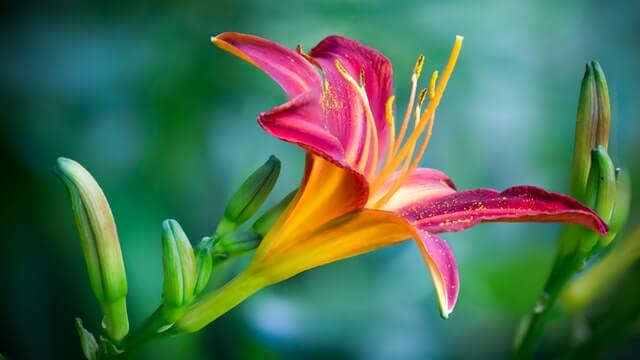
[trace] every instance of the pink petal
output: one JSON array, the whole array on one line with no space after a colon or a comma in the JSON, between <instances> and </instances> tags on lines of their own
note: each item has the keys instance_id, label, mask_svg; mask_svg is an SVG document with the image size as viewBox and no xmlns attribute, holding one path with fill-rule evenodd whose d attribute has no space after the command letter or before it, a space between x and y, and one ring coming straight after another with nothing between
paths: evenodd
<instances>
[{"instance_id":1,"label":"pink petal","mask_svg":"<svg viewBox=\"0 0 640 360\"><path fill-rule=\"evenodd\" d=\"M429 168L416 168L403 184L383 207L384 210L396 211L417 202L422 203L440 197L454 193L456 189L451 179L444 173L438 170ZM388 192L400 174L401 173L397 172L390 176L383 186L374 194L372 194L369 204L374 204Z\"/></svg>"},{"instance_id":2,"label":"pink petal","mask_svg":"<svg viewBox=\"0 0 640 360\"><path fill-rule=\"evenodd\" d=\"M262 70L270 76L283 88L290 99L287 103L276 107L265 113L260 114L259 123L268 133L285 141L294 143L342 167L349 167L344 155L344 149L341 142L323 125L324 118L321 103L322 80L314 67L301 55L275 42L251 35L236 33L222 33L212 39L213 43L225 50L247 61Z\"/></svg>"},{"instance_id":3,"label":"pink petal","mask_svg":"<svg viewBox=\"0 0 640 360\"><path fill-rule=\"evenodd\" d=\"M428 233L422 230L416 230L420 236L416 241L421 250L424 258L429 267L430 273L437 293L442 317L446 319L453 310L455 306L459 294L460 286L458 270L454 255L451 249L445 240L436 235Z\"/></svg>"},{"instance_id":4,"label":"pink petal","mask_svg":"<svg viewBox=\"0 0 640 360\"><path fill-rule=\"evenodd\" d=\"M343 145L347 153L347 158L353 161L359 161L364 141L366 119L361 102L353 88L345 81L336 68L336 60L340 61L347 71L358 82L363 71L365 88L377 129L379 145L379 159L384 155L388 136L388 128L385 119L385 103L392 94L392 68L388 59L381 54L353 40L338 36L329 36L322 41L309 52L310 57L321 67L329 86L324 98L326 124L331 132L336 135Z\"/></svg>"},{"instance_id":5,"label":"pink petal","mask_svg":"<svg viewBox=\"0 0 640 360\"><path fill-rule=\"evenodd\" d=\"M296 144L342 167L349 167L344 155L344 150L341 144L336 137L316 122L312 120L315 113L314 109L316 105L314 96L310 93L305 93L296 97L284 104L274 108L268 112L259 114L259 124L270 134L282 140Z\"/></svg>"},{"instance_id":6,"label":"pink petal","mask_svg":"<svg viewBox=\"0 0 640 360\"><path fill-rule=\"evenodd\" d=\"M461 231L482 222L552 222L578 224L587 227L604 235L607 231L607 225L591 210L570 197L560 194L548 192L540 188L531 186L516 186L501 192L488 189L478 189L460 192L424 202L409 205L397 211L416 226L431 233Z\"/></svg>"},{"instance_id":7,"label":"pink petal","mask_svg":"<svg viewBox=\"0 0 640 360\"><path fill-rule=\"evenodd\" d=\"M321 78L312 65L298 53L272 41L251 35L227 32L218 35L211 40L214 44L254 65L269 75L283 88L287 95L291 98L308 91L321 91Z\"/></svg>"}]
</instances>

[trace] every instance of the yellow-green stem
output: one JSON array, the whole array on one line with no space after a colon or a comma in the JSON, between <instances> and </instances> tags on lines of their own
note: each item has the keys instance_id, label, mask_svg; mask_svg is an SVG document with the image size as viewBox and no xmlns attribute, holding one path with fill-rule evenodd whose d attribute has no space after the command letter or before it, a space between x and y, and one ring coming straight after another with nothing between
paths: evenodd
<instances>
[{"instance_id":1,"label":"yellow-green stem","mask_svg":"<svg viewBox=\"0 0 640 360\"><path fill-rule=\"evenodd\" d=\"M184 314L175 324L172 330L175 332L194 332L199 330L232 309L244 300L256 292L268 285L268 281L263 277L249 271L245 271L237 276L229 282L219 289L210 294L204 296L203 298L187 308Z\"/></svg>"},{"instance_id":2,"label":"yellow-green stem","mask_svg":"<svg viewBox=\"0 0 640 360\"><path fill-rule=\"evenodd\" d=\"M100 302L100 305L103 315L104 328L107 335L111 340L117 343L121 341L129 332L129 327L126 304L126 298L124 297L112 302Z\"/></svg>"}]
</instances>

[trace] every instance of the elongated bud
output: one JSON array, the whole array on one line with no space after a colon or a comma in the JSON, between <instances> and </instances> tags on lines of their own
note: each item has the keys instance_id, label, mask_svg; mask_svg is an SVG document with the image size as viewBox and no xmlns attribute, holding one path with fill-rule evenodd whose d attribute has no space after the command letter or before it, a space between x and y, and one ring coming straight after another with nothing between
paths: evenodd
<instances>
[{"instance_id":1,"label":"elongated bud","mask_svg":"<svg viewBox=\"0 0 640 360\"><path fill-rule=\"evenodd\" d=\"M601 145L608 149L609 135L611 117L610 100L608 86L604 72L600 64L596 61L591 61L591 66L594 70L595 84L597 95L597 122L596 145Z\"/></svg>"},{"instance_id":2,"label":"elongated bud","mask_svg":"<svg viewBox=\"0 0 640 360\"><path fill-rule=\"evenodd\" d=\"M616 178L615 201L614 208L610 219L608 223L609 227L609 232L598 244L597 250L607 247L616 237L619 232L625 227L630 209L631 193L631 180L628 172L616 169Z\"/></svg>"},{"instance_id":3,"label":"elongated bud","mask_svg":"<svg viewBox=\"0 0 640 360\"><path fill-rule=\"evenodd\" d=\"M211 255L212 251L213 240L210 238L204 238L196 247L195 253L196 259L196 269L195 271L196 281L194 289L194 296L196 296L204 290L209 281L213 267L213 260Z\"/></svg>"},{"instance_id":4,"label":"elongated bud","mask_svg":"<svg viewBox=\"0 0 640 360\"><path fill-rule=\"evenodd\" d=\"M616 198L616 170L612 160L609 156L605 147L601 145L592 150L592 166L593 172L598 175L589 179L597 184L596 199L594 209L599 216L607 223L611 220Z\"/></svg>"},{"instance_id":5,"label":"elongated bud","mask_svg":"<svg viewBox=\"0 0 640 360\"><path fill-rule=\"evenodd\" d=\"M571 194L584 201L585 192L591 166L591 149L600 145L607 149L608 143L610 120L610 105L607 82L601 67L597 62L593 61L586 65L586 70L582 81L576 123L576 128L571 177Z\"/></svg>"},{"instance_id":6,"label":"elongated bud","mask_svg":"<svg viewBox=\"0 0 640 360\"><path fill-rule=\"evenodd\" d=\"M271 192L278 178L281 166L280 162L273 154L264 164L248 177L234 194L228 203L226 207L223 220L218 226L217 233L221 235L230 230L233 230L246 221L258 211Z\"/></svg>"},{"instance_id":7,"label":"elongated bud","mask_svg":"<svg viewBox=\"0 0 640 360\"><path fill-rule=\"evenodd\" d=\"M590 174L585 195L587 204L608 224L611 219L616 199L616 172L613 163L604 146L598 146L592 150L592 161ZM584 238L581 245L581 250L586 251L591 251L596 243L600 241L601 237L595 234Z\"/></svg>"},{"instance_id":8,"label":"elongated bud","mask_svg":"<svg viewBox=\"0 0 640 360\"><path fill-rule=\"evenodd\" d=\"M236 232L229 232L222 237L216 247L216 251L219 255L226 256L236 256L241 255L258 247L262 239L260 235L256 233L248 231L240 231Z\"/></svg>"},{"instance_id":9,"label":"elongated bud","mask_svg":"<svg viewBox=\"0 0 640 360\"><path fill-rule=\"evenodd\" d=\"M195 277L196 261L194 253L190 243L186 235L177 221L171 219L163 221L162 229L163 267L164 275L163 292L163 296L165 307L165 315L168 321L174 321L179 315L178 310L189 304L193 298L195 283Z\"/></svg>"},{"instance_id":10,"label":"elongated bud","mask_svg":"<svg viewBox=\"0 0 640 360\"><path fill-rule=\"evenodd\" d=\"M57 161L56 172L64 183L68 191L72 205L72 209L80 238L91 286L94 294L100 303L104 317L103 324L106 333L111 340L118 342L128 333L129 327L126 305L127 283L125 269L114 219L108 202L101 188L88 171L78 163L70 159L60 157Z\"/></svg>"},{"instance_id":11,"label":"elongated bud","mask_svg":"<svg viewBox=\"0 0 640 360\"><path fill-rule=\"evenodd\" d=\"M253 223L251 230L256 233L264 237L268 231L272 228L275 223L290 203L295 196L298 190L296 189L290 193L282 199L274 206L269 209L257 220Z\"/></svg>"}]
</instances>

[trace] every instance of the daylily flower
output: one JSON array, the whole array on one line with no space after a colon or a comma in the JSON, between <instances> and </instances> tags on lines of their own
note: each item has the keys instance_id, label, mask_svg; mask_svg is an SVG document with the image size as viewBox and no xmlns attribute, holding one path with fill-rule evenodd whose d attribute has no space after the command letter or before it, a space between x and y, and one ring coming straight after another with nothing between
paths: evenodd
<instances>
[{"instance_id":1,"label":"daylily flower","mask_svg":"<svg viewBox=\"0 0 640 360\"><path fill-rule=\"evenodd\" d=\"M261 243L249 268L222 288L193 306L175 326L182 331L194 331L206 325L258 290L309 269L413 238L421 250L433 280L442 316L446 318L453 309L459 294L458 270L451 248L436 234L463 230L482 222L519 222L526 221L570 223L584 225L604 235L608 227L595 213L570 197L531 186L516 186L501 192L488 189L458 191L448 176L439 170L417 167L430 139L436 111L453 70L462 44L462 37L456 38L450 58L440 77L434 72L427 88L415 96L425 57L419 56L411 76L411 93L399 130L395 131L394 100L392 93L392 69L387 57L355 41L339 36L328 36L307 54L299 47L294 51L266 39L238 33L224 33L212 38L214 44L261 69L282 87L288 99L285 103L259 115L258 121L265 131L282 140L299 145L307 152L305 173L297 194Z\"/></svg>"}]
</instances>

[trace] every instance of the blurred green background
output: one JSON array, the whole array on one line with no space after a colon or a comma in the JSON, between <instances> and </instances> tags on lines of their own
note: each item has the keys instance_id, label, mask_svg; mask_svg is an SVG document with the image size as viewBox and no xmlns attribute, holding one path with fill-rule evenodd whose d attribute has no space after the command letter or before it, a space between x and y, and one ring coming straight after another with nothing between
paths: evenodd
<instances>
[{"instance_id":1,"label":"blurred green background","mask_svg":"<svg viewBox=\"0 0 640 360\"><path fill-rule=\"evenodd\" d=\"M637 139L640 96L640 5L638 1L324 1L126 1L94 2L67 0L63 1L3 3L0 25L0 146L3 234L0 246L0 352L14 359L81 357L73 319L80 316L90 330L98 331L100 314L90 290L66 191L51 170L58 155L73 158L88 168L104 188L117 221L129 280L128 306L133 328L159 304L161 289L160 222L167 217L177 218L194 241L211 232L235 186L271 153L283 160L283 172L270 203L290 192L301 178L303 151L270 138L256 125L257 114L285 100L281 90L263 74L211 45L208 37L227 30L257 34L293 47L299 43L308 50L326 35L335 33L352 37L385 53L394 64L395 84L400 99L407 99L409 73L419 52L427 55L426 69L443 68L455 34L466 36L461 58L439 111L434 136L423 164L449 172L459 188L484 187L500 188L527 183L566 193L579 85L586 60L598 59L606 70L612 97L613 127L610 151L618 165L634 169L633 182L640 185L640 143ZM191 358L313 358L395 359L508 357L517 320L532 308L554 256L556 224L486 224L463 233L445 235L456 252L461 274L461 297L449 321L440 320L431 281L416 246L411 242L310 271L259 293L200 333L154 342L139 356L156 359ZM637 333L607 352L617 355L640 347ZM638 224L637 210L633 212L630 224Z\"/></svg>"}]
</instances>

